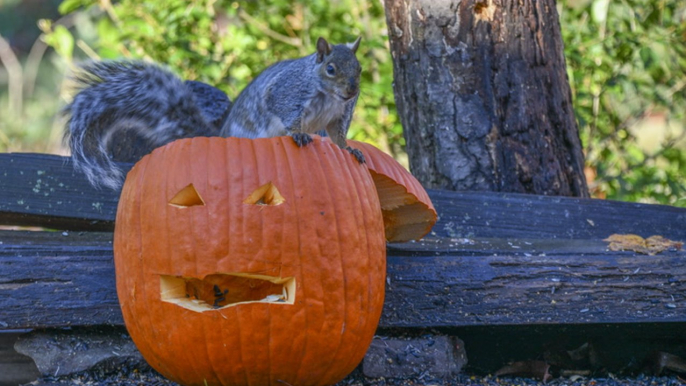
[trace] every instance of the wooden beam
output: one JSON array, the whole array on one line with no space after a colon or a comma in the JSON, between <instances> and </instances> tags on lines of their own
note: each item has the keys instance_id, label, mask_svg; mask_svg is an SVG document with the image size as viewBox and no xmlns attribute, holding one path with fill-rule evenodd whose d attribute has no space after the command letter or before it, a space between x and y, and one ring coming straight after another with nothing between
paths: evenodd
<instances>
[{"instance_id":1,"label":"wooden beam","mask_svg":"<svg viewBox=\"0 0 686 386\"><path fill-rule=\"evenodd\" d=\"M11 231L0 231L0 298L0 310L0 329L38 328L56 326L108 324L123 324L115 286L111 233L43 232Z\"/></svg>"},{"instance_id":2,"label":"wooden beam","mask_svg":"<svg viewBox=\"0 0 686 386\"><path fill-rule=\"evenodd\" d=\"M413 243L389 245L386 301L380 324L381 328L501 325L625 323L630 322L686 322L686 251L671 251L652 256L623 252L608 252L603 242L586 240L466 239L437 238ZM15 329L104 324L123 324L116 295L110 233L0 231L0 329Z\"/></svg>"},{"instance_id":3,"label":"wooden beam","mask_svg":"<svg viewBox=\"0 0 686 386\"><path fill-rule=\"evenodd\" d=\"M69 158L44 154L20 153L0 154L0 225L15 225L36 226L57 229L88 230L92 231L113 230L119 193L111 190L97 190L90 185L82 174L75 172Z\"/></svg>"},{"instance_id":4,"label":"wooden beam","mask_svg":"<svg viewBox=\"0 0 686 386\"><path fill-rule=\"evenodd\" d=\"M644 238L655 234L674 239L686 240L686 208L600 200L486 192L455 192L430 190L429 194L439 214L439 221L433 229L433 235L439 237L486 237L499 238L508 237L538 239L558 238L573 239L602 239L613 233L640 233ZM91 187L82 174L75 172L68 158L51 155L24 153L0 154L0 225L27 225L61 229L99 231L113 231L119 192L106 189L98 190ZM125 169L131 168L131 164L120 164Z\"/></svg>"},{"instance_id":5,"label":"wooden beam","mask_svg":"<svg viewBox=\"0 0 686 386\"><path fill-rule=\"evenodd\" d=\"M434 226L432 234L441 237L475 237L549 239L603 239L614 233L637 233L644 237L659 235L672 239L686 241L686 208L607 200L488 192L456 192L440 190L428 190L439 216L439 222Z\"/></svg>"},{"instance_id":6,"label":"wooden beam","mask_svg":"<svg viewBox=\"0 0 686 386\"><path fill-rule=\"evenodd\" d=\"M686 321L686 253L674 251L653 256L642 255L631 252L610 252L603 241L577 240L560 240L490 239L460 240L440 239L411 244L389 246L387 295L381 325L391 327L562 324L569 324Z\"/></svg>"}]
</instances>

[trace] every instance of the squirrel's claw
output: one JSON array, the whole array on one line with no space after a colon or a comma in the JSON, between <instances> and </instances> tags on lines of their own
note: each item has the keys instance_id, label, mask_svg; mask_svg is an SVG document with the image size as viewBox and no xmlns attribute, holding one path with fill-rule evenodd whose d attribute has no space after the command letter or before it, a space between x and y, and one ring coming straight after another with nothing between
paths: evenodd
<instances>
[{"instance_id":1,"label":"squirrel's claw","mask_svg":"<svg viewBox=\"0 0 686 386\"><path fill-rule=\"evenodd\" d=\"M309 134L305 133L294 133L293 132L292 137L294 141L298 147L302 147L314 141L312 138Z\"/></svg>"},{"instance_id":2,"label":"squirrel's claw","mask_svg":"<svg viewBox=\"0 0 686 386\"><path fill-rule=\"evenodd\" d=\"M364 155L359 149L355 149L349 146L348 145L345 149L353 155L360 164L362 164L366 163L366 161Z\"/></svg>"}]
</instances>

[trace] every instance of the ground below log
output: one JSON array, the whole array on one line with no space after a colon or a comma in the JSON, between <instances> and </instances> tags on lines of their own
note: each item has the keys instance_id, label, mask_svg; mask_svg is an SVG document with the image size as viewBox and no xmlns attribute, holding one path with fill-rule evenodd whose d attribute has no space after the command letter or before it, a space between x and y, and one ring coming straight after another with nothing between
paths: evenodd
<instances>
[{"instance_id":1,"label":"ground below log","mask_svg":"<svg viewBox=\"0 0 686 386\"><path fill-rule=\"evenodd\" d=\"M604 377L592 378L559 378L545 383L527 378L504 378L489 376L475 376L462 374L446 380L441 380L418 378L401 380L393 379L369 379L356 372L334 386L459 386L506 386L510 385L525 386L642 386L677 386L686 385L686 380L675 376L669 376L657 377L641 375L637 377L627 378ZM24 386L54 386L73 385L96 386L177 386L177 384L167 380L154 372L133 370L128 372L124 371L107 377L101 377L91 374L84 374L77 376L55 379L42 379Z\"/></svg>"},{"instance_id":2,"label":"ground below log","mask_svg":"<svg viewBox=\"0 0 686 386\"><path fill-rule=\"evenodd\" d=\"M373 379L364 364L336 386L406 386L425 385L429 386L468 385L547 385L558 386L625 385L629 386L660 385L672 386L686 385L685 372L678 373L664 369L658 377L652 371L654 364L647 360L657 351L670 353L681 358L686 358L686 330L682 323L650 323L646 324L612 325L524 326L475 327L423 330L393 329L379 330L375 341L390 342L386 360L399 364L413 362L402 360L403 342L409 342L421 352L411 352L418 359L422 358L421 341L426 341L430 347L440 346L429 342L439 342L442 337L464 346L469 361L461 374L439 376L426 367L412 365L421 369L402 379L391 379L395 374ZM139 385L176 386L144 365L127 362L114 369L100 366L96 369L62 377L44 377L27 385L36 386L81 385L104 386L117 385L126 386ZM546 360L553 378L544 383L539 379L492 376L500 368L512 362ZM578 347L594 346L593 355L568 368L560 359L559 353L579 352ZM124 333L120 327L108 328L115 332Z\"/></svg>"}]
</instances>

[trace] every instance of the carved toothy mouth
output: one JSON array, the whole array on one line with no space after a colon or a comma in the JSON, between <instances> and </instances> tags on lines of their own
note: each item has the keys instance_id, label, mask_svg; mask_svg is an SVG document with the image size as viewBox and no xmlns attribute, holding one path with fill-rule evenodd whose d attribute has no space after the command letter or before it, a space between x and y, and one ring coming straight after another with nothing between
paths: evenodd
<instances>
[{"instance_id":1,"label":"carved toothy mouth","mask_svg":"<svg viewBox=\"0 0 686 386\"><path fill-rule=\"evenodd\" d=\"M196 312L202 312L226 308L243 304L256 303L294 304L295 299L296 282L294 277L284 278L245 273L231 273L227 274L219 273L206 276L202 279L165 275L160 275L160 295L162 301L174 304Z\"/></svg>"}]
</instances>

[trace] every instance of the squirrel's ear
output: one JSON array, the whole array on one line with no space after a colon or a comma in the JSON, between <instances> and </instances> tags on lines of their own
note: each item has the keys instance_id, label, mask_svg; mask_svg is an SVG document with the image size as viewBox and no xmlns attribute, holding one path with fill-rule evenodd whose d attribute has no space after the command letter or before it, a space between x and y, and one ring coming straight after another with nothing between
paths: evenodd
<instances>
[{"instance_id":1,"label":"squirrel's ear","mask_svg":"<svg viewBox=\"0 0 686 386\"><path fill-rule=\"evenodd\" d=\"M359 46L361 40L361 36L360 36L352 43L347 43L346 46L355 54Z\"/></svg>"},{"instance_id":2,"label":"squirrel's ear","mask_svg":"<svg viewBox=\"0 0 686 386\"><path fill-rule=\"evenodd\" d=\"M333 48L323 37L319 37L317 41L317 63L319 63L323 61L324 56L329 55L331 52Z\"/></svg>"}]
</instances>

